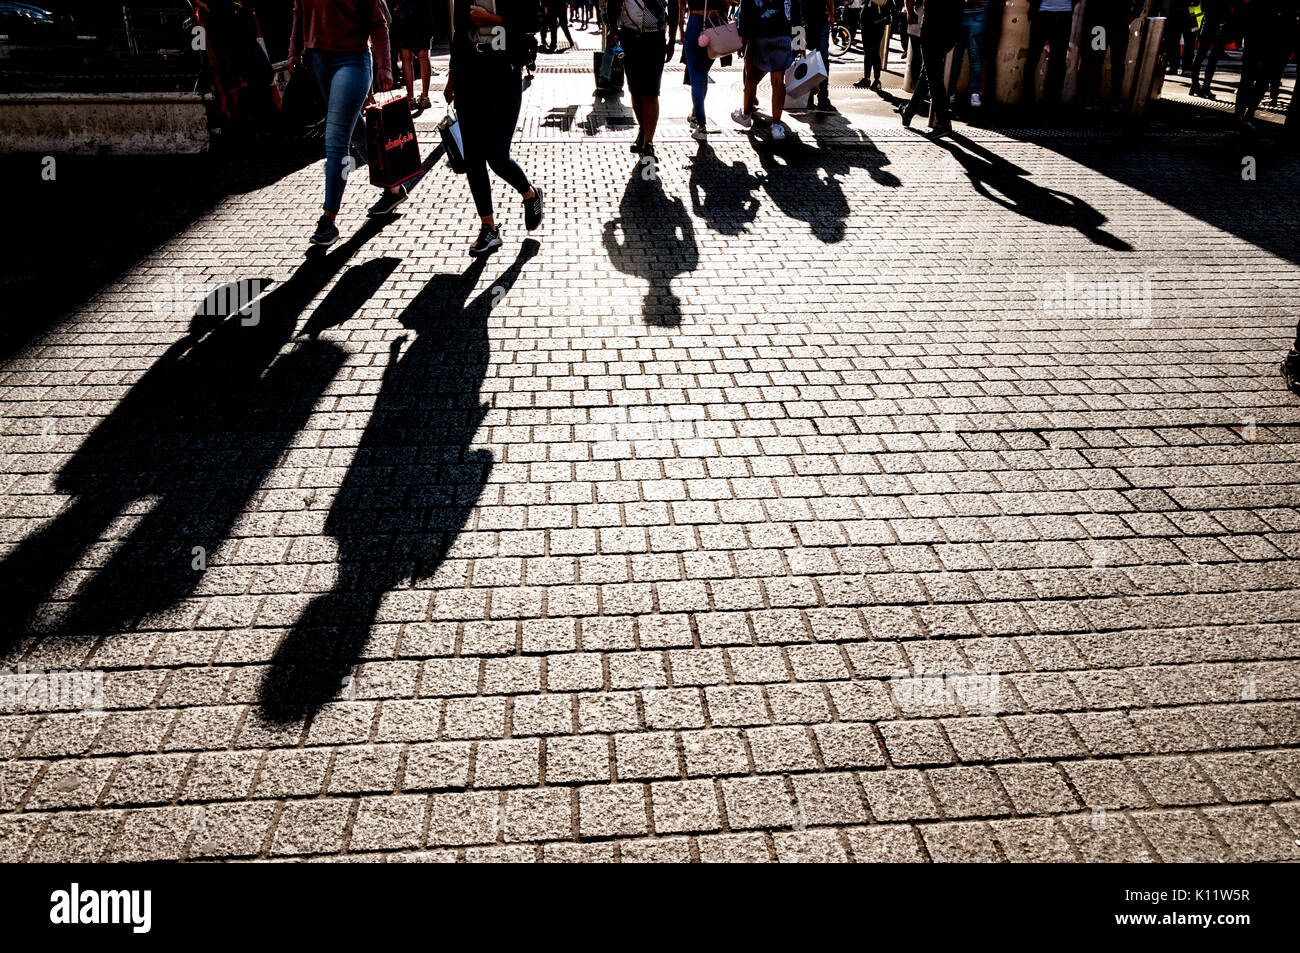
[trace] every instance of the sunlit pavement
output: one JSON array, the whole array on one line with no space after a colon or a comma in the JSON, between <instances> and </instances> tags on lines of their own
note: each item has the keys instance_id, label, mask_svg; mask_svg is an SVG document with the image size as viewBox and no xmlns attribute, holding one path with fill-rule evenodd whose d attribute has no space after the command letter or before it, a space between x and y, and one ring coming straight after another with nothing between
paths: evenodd
<instances>
[{"instance_id":1,"label":"sunlit pavement","mask_svg":"<svg viewBox=\"0 0 1300 953\"><path fill-rule=\"evenodd\" d=\"M476 226L464 181L436 162L396 217L365 223L374 192L357 172L339 218L343 239L323 257L303 259L321 191L321 162L250 183L197 209L96 290L72 297L0 365L5 461L0 579L7 670L0 739L0 860L348 858L382 860L1280 860L1299 856L1300 405L1276 373L1300 312L1297 162L1226 139L1211 148L1157 135L1138 141L961 126L949 141L902 129L885 100L832 75L839 114L793 115L794 140L778 145L733 128L739 71L720 71L709 95L710 141L690 140L680 70L668 71L656 167L636 162L626 98L594 99L583 52L543 57L516 138L516 156L546 193L547 221L529 236L517 201L494 183L506 245L484 265L465 255ZM225 282L257 279L262 296L246 316L193 316L204 295ZM185 185L162 179L148 200L170 209ZM433 151L438 107L418 119L424 152ZM91 252L65 247L69 283Z\"/></svg>"}]
</instances>

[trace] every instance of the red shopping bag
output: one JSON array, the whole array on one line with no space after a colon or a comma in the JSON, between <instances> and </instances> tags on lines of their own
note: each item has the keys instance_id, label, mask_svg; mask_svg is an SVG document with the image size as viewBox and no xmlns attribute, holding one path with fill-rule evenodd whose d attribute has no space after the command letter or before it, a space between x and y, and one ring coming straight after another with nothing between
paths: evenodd
<instances>
[{"instance_id":1,"label":"red shopping bag","mask_svg":"<svg viewBox=\"0 0 1300 953\"><path fill-rule=\"evenodd\" d=\"M364 110L367 147L371 184L388 188L392 188L418 175L422 168L420 152L407 96L402 94L382 103L377 101Z\"/></svg>"}]
</instances>

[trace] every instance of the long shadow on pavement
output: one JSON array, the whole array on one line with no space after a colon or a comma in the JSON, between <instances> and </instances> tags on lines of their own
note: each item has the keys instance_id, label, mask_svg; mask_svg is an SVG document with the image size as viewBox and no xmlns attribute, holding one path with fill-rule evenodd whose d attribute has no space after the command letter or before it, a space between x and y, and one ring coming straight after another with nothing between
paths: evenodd
<instances>
[{"instance_id":1,"label":"long shadow on pavement","mask_svg":"<svg viewBox=\"0 0 1300 953\"><path fill-rule=\"evenodd\" d=\"M788 217L807 223L814 237L824 244L836 244L844 239L851 207L840 181L856 168L865 169L875 182L891 189L901 184L897 177L885 169L890 160L867 136L854 130L842 116L832 115L810 118L810 126L818 145L813 146L797 139L789 139L777 144L753 136L754 146L764 173L760 180L768 199Z\"/></svg>"},{"instance_id":2,"label":"long shadow on pavement","mask_svg":"<svg viewBox=\"0 0 1300 953\"><path fill-rule=\"evenodd\" d=\"M957 132L934 141L952 155L963 168L976 191L990 201L1027 218L1044 224L1075 229L1094 243L1115 251L1129 252L1134 250L1128 242L1106 231L1101 226L1107 222L1106 216L1078 197L1037 184L1030 179L1027 171Z\"/></svg>"},{"instance_id":3,"label":"long shadow on pavement","mask_svg":"<svg viewBox=\"0 0 1300 953\"><path fill-rule=\"evenodd\" d=\"M480 257L461 275L435 275L398 318L416 337L402 352L405 335L392 342L388 364L367 427L324 526L338 545L337 577L333 589L314 598L278 650L260 693L260 713L271 722L293 722L310 716L337 694L368 640L385 595L408 583L433 577L472 512L494 463L490 451L469 449L487 411L480 392L490 358L487 321L491 309L511 287L540 246L528 239L508 269L488 288L470 300L488 260Z\"/></svg>"},{"instance_id":4,"label":"long shadow on pavement","mask_svg":"<svg viewBox=\"0 0 1300 953\"><path fill-rule=\"evenodd\" d=\"M20 543L0 565L0 637L6 647L32 628L61 637L119 632L141 616L175 607L195 591L215 553L301 428L342 364L345 354L334 344L310 340L280 357L304 309L383 224L374 219L329 254L311 254L287 281L262 295L247 313L212 314L201 306L186 336L175 342L89 435L54 480L57 490L74 495L73 504ZM387 272L369 270L370 284L354 297L323 302L313 321L336 324L343 315L321 315L335 308L354 308L373 293ZM153 505L105 560L96 551L116 520L149 506ZM86 578L54 588L79 565L92 567ZM41 612L41 604L52 597L69 598L71 605Z\"/></svg>"},{"instance_id":5,"label":"long shadow on pavement","mask_svg":"<svg viewBox=\"0 0 1300 953\"><path fill-rule=\"evenodd\" d=\"M52 182L42 179L41 156L16 156L0 158L0 176L14 187L6 191L6 213L19 240L8 243L0 272L0 290L4 295L4 321L0 323L0 364L4 364L125 271L178 235L229 195L248 192L268 186L314 160L316 145L293 142L231 161L221 156L125 157L58 157Z\"/></svg>"}]
</instances>

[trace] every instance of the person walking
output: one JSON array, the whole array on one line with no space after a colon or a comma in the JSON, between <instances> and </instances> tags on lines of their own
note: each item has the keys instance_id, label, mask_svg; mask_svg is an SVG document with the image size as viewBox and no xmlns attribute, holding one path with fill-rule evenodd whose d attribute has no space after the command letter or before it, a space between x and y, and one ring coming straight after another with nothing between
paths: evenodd
<instances>
[{"instance_id":1,"label":"person walking","mask_svg":"<svg viewBox=\"0 0 1300 953\"><path fill-rule=\"evenodd\" d=\"M1140 11L1142 0L1089 0L1084 12L1084 35L1092 38L1100 27L1103 44L1099 51L1091 41L1085 44L1082 53L1080 89L1087 110L1096 110L1102 106L1102 81L1106 57L1110 58L1110 86L1108 98L1116 108L1120 104L1129 39L1129 23Z\"/></svg>"},{"instance_id":2,"label":"person walking","mask_svg":"<svg viewBox=\"0 0 1300 953\"><path fill-rule=\"evenodd\" d=\"M757 104L757 85L765 73L769 76L772 89L772 122L770 128L772 139L778 141L785 139L788 130L780 120L785 103L785 72L793 62L791 35L791 0L742 0L739 15L739 30L744 52L744 88L742 108L732 112L732 120L745 129L752 128Z\"/></svg>"},{"instance_id":3,"label":"person walking","mask_svg":"<svg viewBox=\"0 0 1300 953\"><path fill-rule=\"evenodd\" d=\"M1239 130L1252 132L1254 116L1275 74L1280 73L1290 57L1296 22L1296 8L1294 0L1245 0L1241 18L1241 27L1244 34L1244 49L1242 77L1235 99L1234 120Z\"/></svg>"},{"instance_id":4,"label":"person walking","mask_svg":"<svg viewBox=\"0 0 1300 953\"><path fill-rule=\"evenodd\" d=\"M328 246L340 237L335 220L340 207L352 161L348 148L372 83L371 55L367 44L373 44L380 92L393 88L389 29L379 0L294 0L288 62L292 72L307 66L327 107L325 139L325 192L322 215L310 240L315 245Z\"/></svg>"},{"instance_id":5,"label":"person walking","mask_svg":"<svg viewBox=\"0 0 1300 953\"><path fill-rule=\"evenodd\" d=\"M945 86L945 63L947 54L954 46L959 33L962 20L962 0L925 0L918 41L922 64L911 100L900 110L903 127L908 127L928 96L931 102L933 124L932 135L938 137L952 132L948 98ZM909 20L914 22L913 0L907 0Z\"/></svg>"},{"instance_id":6,"label":"person walking","mask_svg":"<svg viewBox=\"0 0 1300 953\"><path fill-rule=\"evenodd\" d=\"M549 42L543 44L547 52L552 53L557 52L558 44L558 33L562 30L569 48L573 48L575 44L570 33L567 8L567 0L542 0L545 18L544 20L545 32L549 37Z\"/></svg>"},{"instance_id":7,"label":"person walking","mask_svg":"<svg viewBox=\"0 0 1300 953\"><path fill-rule=\"evenodd\" d=\"M1212 91L1212 84L1219 60L1225 52L1226 44L1235 38L1235 17L1231 0L1203 0L1203 19L1191 68L1191 79L1189 95L1213 100L1217 98ZM1205 67L1203 83L1201 77L1201 67L1203 63Z\"/></svg>"},{"instance_id":8,"label":"person walking","mask_svg":"<svg viewBox=\"0 0 1300 953\"><path fill-rule=\"evenodd\" d=\"M830 28L834 20L834 8L835 0L799 0L802 24L805 31L805 43L808 50L815 50L819 52L828 74L827 79L822 81L815 90L809 92L806 108L813 109L815 100L816 108L827 112L833 109L829 94L829 70L830 66L829 47Z\"/></svg>"},{"instance_id":9,"label":"person walking","mask_svg":"<svg viewBox=\"0 0 1300 953\"><path fill-rule=\"evenodd\" d=\"M428 110L431 106L429 91L431 75L430 48L433 31L433 19L430 0L394 0L392 31L394 44L400 52L402 72L409 100L413 109ZM414 93L415 70L418 66L422 91L417 101Z\"/></svg>"},{"instance_id":10,"label":"person walking","mask_svg":"<svg viewBox=\"0 0 1300 953\"><path fill-rule=\"evenodd\" d=\"M865 0L861 14L861 34L864 47L864 71L862 80L855 85L868 88L878 93L882 90L880 79L883 66L881 53L882 41L894 19L895 15L893 0Z\"/></svg>"},{"instance_id":11,"label":"person walking","mask_svg":"<svg viewBox=\"0 0 1300 953\"><path fill-rule=\"evenodd\" d=\"M675 48L680 17L679 0L650 0L611 0L609 7L609 21L617 27L619 45L623 48L623 67L634 113L638 123L638 133L631 147L633 152L650 161L655 159L654 138L659 117L659 100L663 70L667 62L671 60Z\"/></svg>"},{"instance_id":12,"label":"person walking","mask_svg":"<svg viewBox=\"0 0 1300 953\"><path fill-rule=\"evenodd\" d=\"M1049 58L1042 102L1047 107L1059 105L1063 88L1073 17L1074 0L1031 0L1029 8L1030 30L1027 56L1023 76L1022 101L1029 104L1034 101L1037 67L1045 46L1048 50Z\"/></svg>"},{"instance_id":13,"label":"person walking","mask_svg":"<svg viewBox=\"0 0 1300 953\"><path fill-rule=\"evenodd\" d=\"M463 145L467 179L481 224L478 237L469 249L471 255L485 255L501 247L502 239L494 218L488 167L522 195L527 230L535 230L543 219L543 191L532 185L526 173L510 155L510 145L521 108L523 58L531 47L530 35L536 31L536 0L495 0L495 12L469 0L452 0L453 10L450 73L444 97L455 104ZM504 28L504 43L500 42L499 26Z\"/></svg>"},{"instance_id":14,"label":"person walking","mask_svg":"<svg viewBox=\"0 0 1300 953\"><path fill-rule=\"evenodd\" d=\"M706 47L699 44L704 29L708 27L712 17L726 12L728 0L683 0L680 4L679 29L682 39L687 78L691 89L692 109L688 122L693 138L703 142L707 137L707 125L705 105L709 82L708 76L713 60Z\"/></svg>"},{"instance_id":15,"label":"person walking","mask_svg":"<svg viewBox=\"0 0 1300 953\"><path fill-rule=\"evenodd\" d=\"M970 64L969 90L971 108L981 108L981 99L983 51L983 41L988 11L987 0L965 0L958 41L955 45L952 63L951 88L955 90L960 74L964 52L969 56Z\"/></svg>"}]
</instances>

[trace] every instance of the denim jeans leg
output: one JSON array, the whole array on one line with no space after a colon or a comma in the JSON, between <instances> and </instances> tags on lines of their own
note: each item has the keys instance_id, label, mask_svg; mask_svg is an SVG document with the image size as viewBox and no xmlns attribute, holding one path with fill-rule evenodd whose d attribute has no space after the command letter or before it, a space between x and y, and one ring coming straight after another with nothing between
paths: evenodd
<instances>
[{"instance_id":1,"label":"denim jeans leg","mask_svg":"<svg viewBox=\"0 0 1300 953\"><path fill-rule=\"evenodd\" d=\"M708 84L708 73L712 63L712 59L705 48L699 46L699 38L703 29L703 17L699 14L690 14L683 37L687 73L691 88L692 112L701 125L705 123L705 102Z\"/></svg>"},{"instance_id":2,"label":"denim jeans leg","mask_svg":"<svg viewBox=\"0 0 1300 953\"><path fill-rule=\"evenodd\" d=\"M346 183L346 166L349 156L349 144L371 83L371 66L369 53L333 53L311 49L308 53L309 63L324 93L327 104L325 143L326 159L326 184L324 210L335 214L339 210Z\"/></svg>"},{"instance_id":3,"label":"denim jeans leg","mask_svg":"<svg viewBox=\"0 0 1300 953\"><path fill-rule=\"evenodd\" d=\"M976 14L969 15L965 24L968 31L968 48L970 60L970 92L975 93L981 92L982 75L982 45L988 10L987 5L985 9Z\"/></svg>"}]
</instances>

